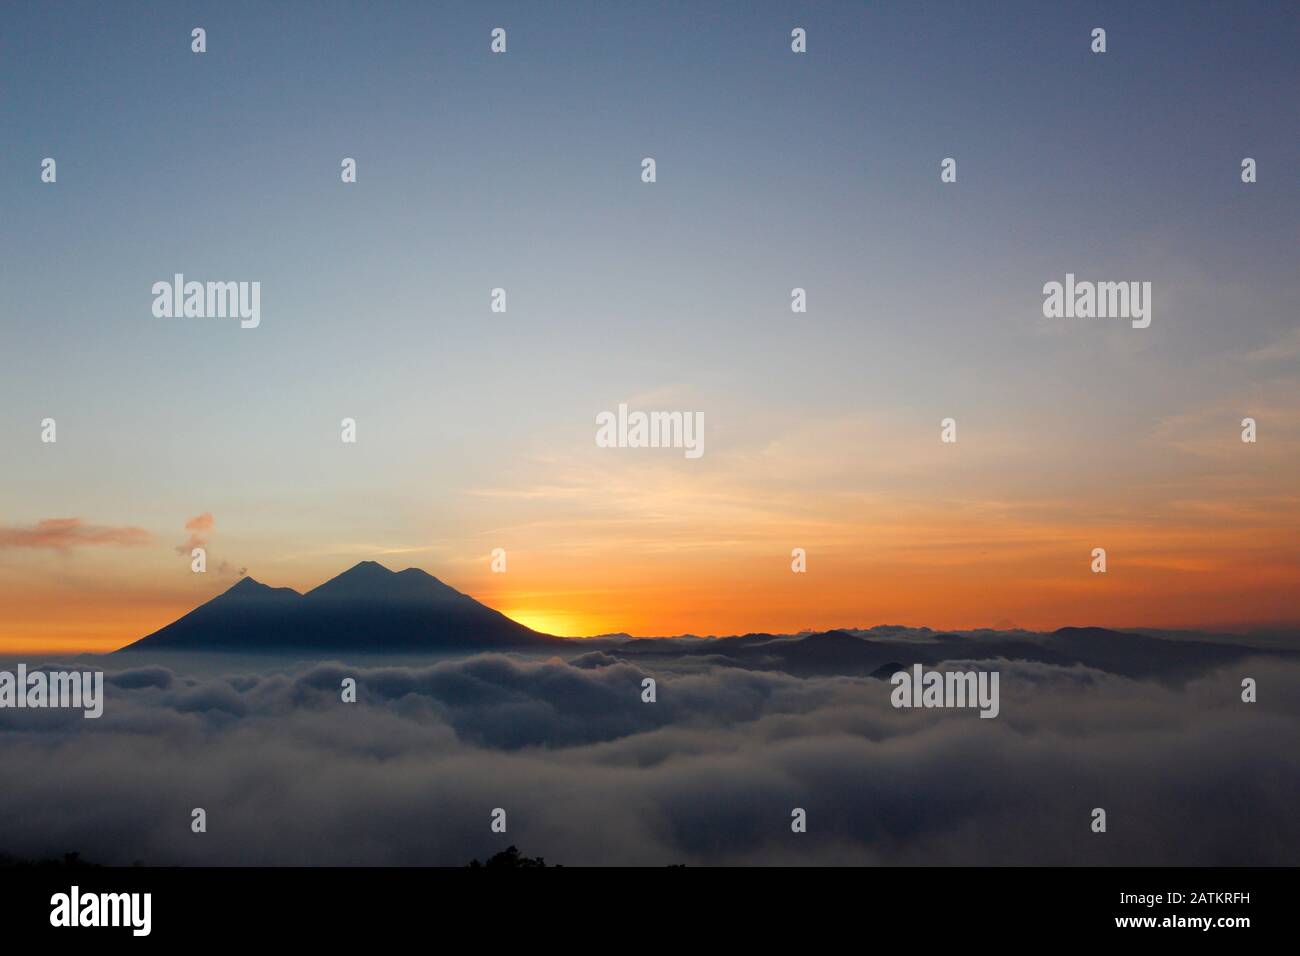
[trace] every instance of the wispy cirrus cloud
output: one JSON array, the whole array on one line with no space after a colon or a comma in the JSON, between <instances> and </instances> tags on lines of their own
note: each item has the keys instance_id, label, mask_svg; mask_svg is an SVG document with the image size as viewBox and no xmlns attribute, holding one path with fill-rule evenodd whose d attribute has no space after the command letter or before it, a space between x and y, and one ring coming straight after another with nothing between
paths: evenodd
<instances>
[{"instance_id":1,"label":"wispy cirrus cloud","mask_svg":"<svg viewBox=\"0 0 1300 956\"><path fill-rule=\"evenodd\" d=\"M144 529L128 526L107 526L87 524L80 517L43 519L30 527L0 527L0 548L41 548L65 551L78 547L96 545L139 546L151 543L154 537Z\"/></svg>"},{"instance_id":2,"label":"wispy cirrus cloud","mask_svg":"<svg viewBox=\"0 0 1300 956\"><path fill-rule=\"evenodd\" d=\"M1268 344L1249 352L1245 356L1246 360L1262 362L1281 361L1293 360L1300 357L1300 328L1294 328L1283 334Z\"/></svg>"}]
</instances>

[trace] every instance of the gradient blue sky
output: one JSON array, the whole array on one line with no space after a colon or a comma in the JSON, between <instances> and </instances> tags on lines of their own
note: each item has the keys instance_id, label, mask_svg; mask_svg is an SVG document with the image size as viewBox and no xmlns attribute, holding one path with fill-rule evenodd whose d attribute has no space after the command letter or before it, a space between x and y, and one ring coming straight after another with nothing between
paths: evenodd
<instances>
[{"instance_id":1,"label":"gradient blue sky","mask_svg":"<svg viewBox=\"0 0 1300 956\"><path fill-rule=\"evenodd\" d=\"M137 636L232 582L194 576L174 550L189 516L214 514L213 554L273 584L309 586L362 558L418 565L536 625L562 630L716 631L842 624L1218 624L1294 620L1295 557L1268 535L1296 529L1300 91L1300 7L1293 3L851 3L189 4L7 3L0 13L0 323L0 527L23 528L56 516L150 532L151 548L0 548L0 595L39 594L40 604L0 619L0 640L72 641ZM705 412L708 450L701 461L594 449L594 414L621 403ZM1153 282L1153 325L1044 320L1041 286L1072 271L1083 278ZM262 282L262 324L152 318L150 285L173 275ZM1155 537L1148 579L1130 578L1125 594L1071 598L1079 547ZM829 557L821 590L787 593L792 545ZM943 573L967 577L969 599L925 601ZM517 557L508 576L489 576L485 553L500 545ZM1241 458L1241 416L1259 417L1262 443ZM959 447L937 447L938 420L958 418ZM59 420L58 446L35 441L43 417ZM45 610L77 604L86 617L51 624ZM356 448L337 441L343 416L360 422ZM507 55L488 54L489 30L509 30ZM809 314L789 313L791 287L808 289ZM808 29L809 54L790 54L791 27ZM508 289L508 314L488 312L491 287ZM358 159L359 183L339 183L341 157ZM1240 183L1241 157L1259 160L1259 183ZM938 164L955 156L959 182L939 184ZM1108 29L1108 53L1089 52L1092 27ZM657 159L658 183L639 182L641 157ZM38 180L44 156L58 159L58 184ZM192 27L208 30L208 53L190 53ZM1204 550L1240 547L1240 552L1205 567ZM1043 605L1010 598L1039 589Z\"/></svg>"}]
</instances>

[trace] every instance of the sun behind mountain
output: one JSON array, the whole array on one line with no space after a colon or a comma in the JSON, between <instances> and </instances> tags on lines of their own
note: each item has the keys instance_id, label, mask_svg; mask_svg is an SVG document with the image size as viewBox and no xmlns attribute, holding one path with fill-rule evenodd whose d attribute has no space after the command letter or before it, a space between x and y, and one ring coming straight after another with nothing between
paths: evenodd
<instances>
[{"instance_id":1,"label":"sun behind mountain","mask_svg":"<svg viewBox=\"0 0 1300 956\"><path fill-rule=\"evenodd\" d=\"M396 573L374 561L364 561L304 594L289 588L272 588L249 577L169 625L121 649L125 651L139 650L234 651L240 652L285 651L417 652L422 650L545 647L560 640L516 622L414 567Z\"/></svg>"}]
</instances>

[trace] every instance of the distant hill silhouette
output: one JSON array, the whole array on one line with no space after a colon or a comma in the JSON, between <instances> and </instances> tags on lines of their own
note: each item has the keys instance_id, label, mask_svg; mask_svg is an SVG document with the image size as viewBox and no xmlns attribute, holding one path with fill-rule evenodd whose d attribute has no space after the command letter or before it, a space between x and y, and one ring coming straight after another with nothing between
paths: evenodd
<instances>
[{"instance_id":1,"label":"distant hill silhouette","mask_svg":"<svg viewBox=\"0 0 1300 956\"><path fill-rule=\"evenodd\" d=\"M273 588L247 577L226 591L172 623L122 649L119 653L140 650L216 651L241 652L300 650L377 653L453 649L512 648L540 648L561 643L560 639L531 630L414 567L396 573L375 562L366 560L303 595L289 588Z\"/></svg>"},{"instance_id":2,"label":"distant hill silhouette","mask_svg":"<svg viewBox=\"0 0 1300 956\"><path fill-rule=\"evenodd\" d=\"M916 633L902 638L836 630L796 635L752 634L703 640L675 638L643 638L597 646L616 656L649 663L692 655L707 657L711 662L750 669L780 671L802 677L825 675L874 677L883 680L918 663L930 668L951 661L1035 661L1063 667L1078 665L1139 679L1153 678L1177 683L1262 652L1258 647L1189 640L1170 640L1094 627L1065 627L1050 633L984 631L977 634L957 634L918 629ZM1300 659L1300 650L1269 650L1269 655Z\"/></svg>"}]
</instances>

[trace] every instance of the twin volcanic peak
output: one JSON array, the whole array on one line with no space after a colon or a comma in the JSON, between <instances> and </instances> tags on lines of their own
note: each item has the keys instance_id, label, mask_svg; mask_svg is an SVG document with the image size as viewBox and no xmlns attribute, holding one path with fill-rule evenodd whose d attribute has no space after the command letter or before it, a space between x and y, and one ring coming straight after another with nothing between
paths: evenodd
<instances>
[{"instance_id":1,"label":"twin volcanic peak","mask_svg":"<svg viewBox=\"0 0 1300 956\"><path fill-rule=\"evenodd\" d=\"M273 588L246 577L225 592L163 628L131 644L121 650L237 651L242 652L295 650L389 652L411 652L492 647L541 648L562 640L531 630L414 567L396 573L375 562L364 561L303 595L291 588Z\"/></svg>"}]
</instances>

